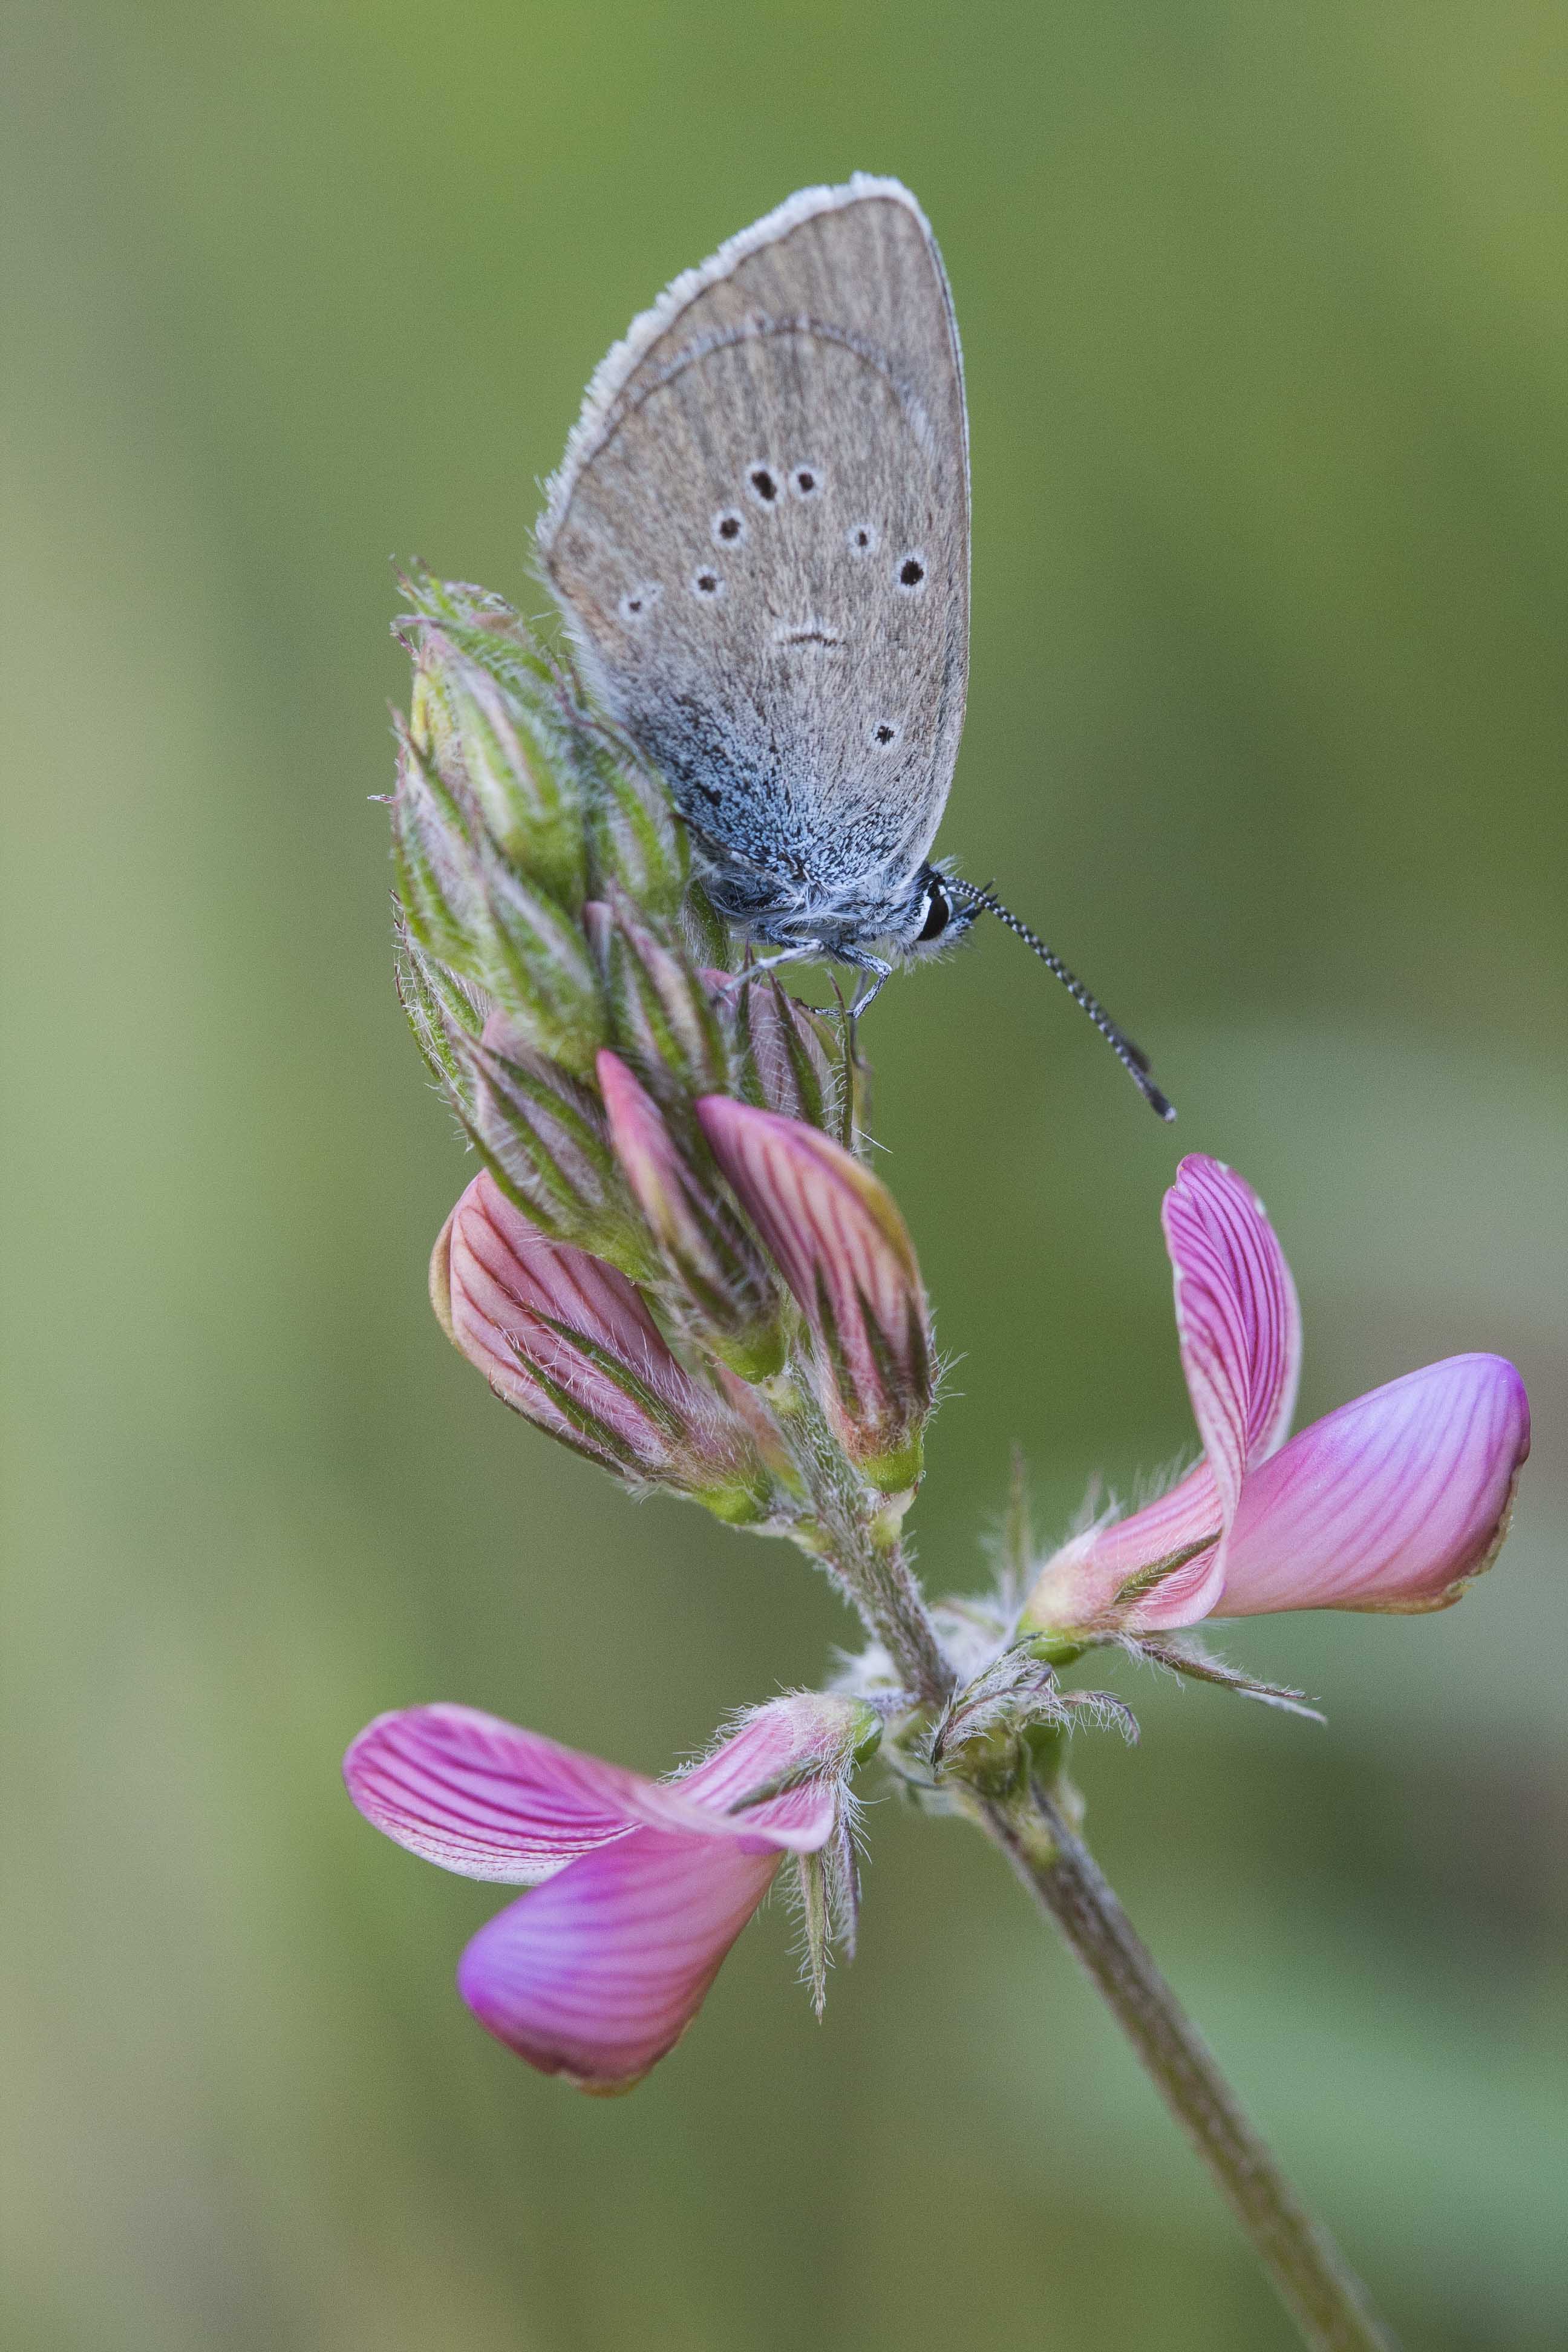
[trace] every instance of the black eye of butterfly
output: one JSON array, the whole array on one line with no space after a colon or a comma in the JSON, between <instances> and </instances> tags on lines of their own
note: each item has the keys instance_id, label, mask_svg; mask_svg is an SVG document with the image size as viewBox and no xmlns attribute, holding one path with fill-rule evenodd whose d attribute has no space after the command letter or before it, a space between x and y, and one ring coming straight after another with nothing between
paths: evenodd
<instances>
[{"instance_id":1,"label":"black eye of butterfly","mask_svg":"<svg viewBox=\"0 0 1568 2352\"><path fill-rule=\"evenodd\" d=\"M951 905L939 885L932 885L927 895L924 924L917 936L920 942L927 942L940 938L948 927L952 913Z\"/></svg>"}]
</instances>

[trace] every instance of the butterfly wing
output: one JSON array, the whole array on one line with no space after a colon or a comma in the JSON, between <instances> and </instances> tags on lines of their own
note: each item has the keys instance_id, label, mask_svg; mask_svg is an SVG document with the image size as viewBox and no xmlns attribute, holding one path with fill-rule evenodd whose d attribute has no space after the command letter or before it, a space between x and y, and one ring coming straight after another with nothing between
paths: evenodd
<instances>
[{"instance_id":1,"label":"butterfly wing","mask_svg":"<svg viewBox=\"0 0 1568 2352\"><path fill-rule=\"evenodd\" d=\"M968 639L968 468L962 367L951 301L937 247L917 204L899 183L858 178L843 188L804 191L672 286L596 373L539 530L540 551L593 682L616 718L662 767L727 890L731 911L766 919L863 908L869 921L925 857L947 797L963 716Z\"/></svg>"}]
</instances>

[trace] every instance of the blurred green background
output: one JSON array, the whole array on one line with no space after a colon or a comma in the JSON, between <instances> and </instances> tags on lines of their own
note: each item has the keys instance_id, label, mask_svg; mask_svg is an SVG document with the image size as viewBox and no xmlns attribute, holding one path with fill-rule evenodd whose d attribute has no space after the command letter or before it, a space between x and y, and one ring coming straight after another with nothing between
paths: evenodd
<instances>
[{"instance_id":1,"label":"blurred green background","mask_svg":"<svg viewBox=\"0 0 1568 2352\"><path fill-rule=\"evenodd\" d=\"M1027 1447L1043 1521L1060 1526L1098 1467L1124 1483L1191 1441L1155 1217L1181 1148L1231 1159L1263 1190L1291 1253L1308 1315L1305 1410L1468 1348L1517 1359L1539 1425L1516 1531L1500 1570L1462 1609L1431 1621L1286 1618L1237 1628L1229 1654L1324 1696L1328 1732L1125 1671L1145 1740L1080 1742L1090 1829L1110 1872L1310 2196L1427 2352L1559 2347L1568 2335L1568 1104L1563 1094L1568 117L1563 11L1507 1L11 6L8 16L4 1740L5 2279L0 2336L26 2352L913 2352L952 2342L1270 2352L1292 2340L1206 2181L994 1856L958 1828L876 1807L862 1958L835 1982L825 2025L794 1985L777 1907L742 1939L697 2031L633 2100L595 2104L533 2076L467 2017L450 1986L460 1944L496 1900L377 1838L341 1791L338 1759L373 1713L461 1697L651 1769L701 1740L723 1708L809 1680L848 1626L825 1586L780 1547L749 1543L674 1503L637 1510L485 1397L424 1296L425 1257L467 1170L403 1029L389 981L384 704L403 690L387 558L414 551L538 606L526 535L585 376L635 310L678 268L801 184L860 167L905 176L938 230L966 341L975 465L972 713L942 844L1047 929L1153 1054L1183 1109L1173 1138L1142 1109L1085 1024L1000 931L889 991L877 1010L878 1124L942 1317L962 1359L916 1518L924 1565L940 1590L979 1579L1012 1440Z\"/></svg>"}]
</instances>

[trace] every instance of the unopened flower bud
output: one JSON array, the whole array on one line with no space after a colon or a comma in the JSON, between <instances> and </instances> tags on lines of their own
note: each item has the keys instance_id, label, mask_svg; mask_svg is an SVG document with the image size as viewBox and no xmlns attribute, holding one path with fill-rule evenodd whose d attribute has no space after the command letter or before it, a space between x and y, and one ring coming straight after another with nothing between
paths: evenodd
<instances>
[{"instance_id":1,"label":"unopened flower bud","mask_svg":"<svg viewBox=\"0 0 1568 2352\"><path fill-rule=\"evenodd\" d=\"M697 1113L720 1166L765 1243L814 1333L821 1397L842 1444L873 1484L892 1494L912 1487L921 1475L922 1430L934 1399L934 1365L925 1296L908 1232L887 1188L835 1142L799 1122L714 1095L700 1101Z\"/></svg>"},{"instance_id":2,"label":"unopened flower bud","mask_svg":"<svg viewBox=\"0 0 1568 2352\"><path fill-rule=\"evenodd\" d=\"M461 653L490 672L499 681L523 698L560 702L563 681L515 609L496 593L470 583L440 581L416 560L395 575L413 610L394 624L394 634L411 654L416 653L422 623L433 622L439 625Z\"/></svg>"},{"instance_id":3,"label":"unopened flower bud","mask_svg":"<svg viewBox=\"0 0 1568 2352\"><path fill-rule=\"evenodd\" d=\"M674 920L681 910L690 876L687 837L662 778L631 744L584 712L573 738L588 832L593 886L596 895L609 897L618 890L655 919Z\"/></svg>"},{"instance_id":4,"label":"unopened flower bud","mask_svg":"<svg viewBox=\"0 0 1568 2352\"><path fill-rule=\"evenodd\" d=\"M559 718L539 689L526 699L461 652L447 631L426 624L419 637L411 730L431 760L457 784L465 784L507 866L541 887L570 913L580 908L586 888L586 845L576 781Z\"/></svg>"},{"instance_id":5,"label":"unopened flower bud","mask_svg":"<svg viewBox=\"0 0 1568 2352\"><path fill-rule=\"evenodd\" d=\"M730 982L747 1052L742 1082L747 1097L764 1108L834 1133L839 1125L841 1095L838 1041L823 1017L785 992L773 974L760 978L742 974ZM709 973L710 982L723 976Z\"/></svg>"},{"instance_id":6,"label":"unopened flower bud","mask_svg":"<svg viewBox=\"0 0 1568 2352\"><path fill-rule=\"evenodd\" d=\"M401 897L409 930L427 952L487 992L517 1023L533 1047L583 1074L591 1068L594 1055L604 1041L605 1006L595 966L582 931L557 900L508 866L468 788L443 775L406 730L401 740L396 795L393 803L394 846Z\"/></svg>"},{"instance_id":7,"label":"unopened flower bud","mask_svg":"<svg viewBox=\"0 0 1568 2352\"><path fill-rule=\"evenodd\" d=\"M612 1044L658 1093L689 1095L724 1089L729 1083L731 1056L719 1011L700 971L683 947L659 936L626 898L619 896L606 907L592 906L586 920L605 976Z\"/></svg>"},{"instance_id":8,"label":"unopened flower bud","mask_svg":"<svg viewBox=\"0 0 1568 2352\"><path fill-rule=\"evenodd\" d=\"M458 1049L471 1079L473 1137L505 1191L548 1238L586 1249L637 1279L652 1271L652 1261L627 1194L596 1096L557 1064L533 1052L500 1013L491 1013L479 1040L465 1040Z\"/></svg>"},{"instance_id":9,"label":"unopened flower bud","mask_svg":"<svg viewBox=\"0 0 1568 2352\"><path fill-rule=\"evenodd\" d=\"M730 968L737 953L737 941L724 918L719 913L699 877L689 877L680 909L680 922L686 943L698 965L719 968L724 979L731 976Z\"/></svg>"},{"instance_id":10,"label":"unopened flower bud","mask_svg":"<svg viewBox=\"0 0 1568 2352\"><path fill-rule=\"evenodd\" d=\"M405 909L399 908L395 919L395 980L399 1000L425 1060L467 1128L472 1128L474 1103L469 1066L463 1047L479 1040L489 1001L421 949L409 929Z\"/></svg>"},{"instance_id":11,"label":"unopened flower bud","mask_svg":"<svg viewBox=\"0 0 1568 2352\"><path fill-rule=\"evenodd\" d=\"M460 971L468 969L474 929L480 916L481 894L465 835L462 815L436 767L399 719L395 789L391 803L393 851L400 911L410 933L429 954Z\"/></svg>"},{"instance_id":12,"label":"unopened flower bud","mask_svg":"<svg viewBox=\"0 0 1568 2352\"><path fill-rule=\"evenodd\" d=\"M399 996L423 1054L470 1140L508 1195L548 1238L575 1244L608 1259L637 1280L652 1272L652 1255L610 1148L598 1097L558 1064L534 1053L510 1018L422 950L401 921L397 932L395 971Z\"/></svg>"},{"instance_id":13,"label":"unopened flower bud","mask_svg":"<svg viewBox=\"0 0 1568 2352\"><path fill-rule=\"evenodd\" d=\"M750 1381L764 1380L782 1369L787 1347L778 1294L767 1265L726 1197L701 1132L693 1129L683 1150L663 1113L623 1062L606 1050L598 1056L597 1069L615 1152L672 1278L682 1320L732 1370Z\"/></svg>"},{"instance_id":14,"label":"unopened flower bud","mask_svg":"<svg viewBox=\"0 0 1568 2352\"><path fill-rule=\"evenodd\" d=\"M448 1338L485 1373L497 1395L538 1427L636 1486L664 1486L691 1496L727 1521L752 1524L770 1516L776 1501L773 1486L745 1421L689 1375L671 1351L636 1287L615 1268L580 1250L546 1240L503 1194L488 1171L469 1184L438 1239L430 1266L432 1303Z\"/></svg>"}]
</instances>

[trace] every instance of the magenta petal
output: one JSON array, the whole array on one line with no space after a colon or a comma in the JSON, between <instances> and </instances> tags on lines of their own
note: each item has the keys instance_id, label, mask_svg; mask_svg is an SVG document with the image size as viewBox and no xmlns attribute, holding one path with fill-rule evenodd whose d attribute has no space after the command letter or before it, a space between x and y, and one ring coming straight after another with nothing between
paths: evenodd
<instances>
[{"instance_id":1,"label":"magenta petal","mask_svg":"<svg viewBox=\"0 0 1568 2352\"><path fill-rule=\"evenodd\" d=\"M636 1801L647 1783L637 1775L476 1710L456 1705L432 1705L382 1716L359 1735L344 1758L344 1779L353 1802L373 1823L408 1849L461 1875L513 1884L531 1884L627 1830L637 1822Z\"/></svg>"},{"instance_id":2,"label":"magenta petal","mask_svg":"<svg viewBox=\"0 0 1568 2352\"><path fill-rule=\"evenodd\" d=\"M1248 1477L1222 1558L1223 1591L1215 1611L1227 1616L1315 1607L1410 1613L1440 1608L1458 1599L1467 1581L1489 1565L1503 1536L1516 1477L1530 1448L1529 1408L1523 1384L1513 1365L1495 1356L1472 1353L1426 1367L1347 1404L1305 1430Z\"/></svg>"},{"instance_id":3,"label":"magenta petal","mask_svg":"<svg viewBox=\"0 0 1568 2352\"><path fill-rule=\"evenodd\" d=\"M385 1715L373 1722L350 1747L343 1767L349 1794L366 1819L408 1849L461 1875L509 1884L533 1884L637 1825L745 1843L774 1852L818 1850L832 1833L839 1801L839 1778L830 1767L844 1760L850 1708L841 1699L800 1697L775 1701L753 1713L703 1764L670 1781L658 1781L466 1706L438 1704ZM798 1785L752 1804L745 1801L796 1771L805 1775Z\"/></svg>"},{"instance_id":4,"label":"magenta petal","mask_svg":"<svg viewBox=\"0 0 1568 2352\"><path fill-rule=\"evenodd\" d=\"M1245 1474L1283 1442L1294 1407L1300 1357L1300 1311L1290 1272L1261 1204L1243 1180L1217 1160L1195 1154L1184 1160L1162 1213L1174 1276L1176 1314L1184 1369L1204 1448L1214 1473L1224 1518L1233 1514Z\"/></svg>"},{"instance_id":5,"label":"magenta petal","mask_svg":"<svg viewBox=\"0 0 1568 2352\"><path fill-rule=\"evenodd\" d=\"M628 2087L671 2048L694 2016L728 1950L765 1895L779 1861L777 1850L750 1851L749 1842L677 1835L643 1828L585 1856L479 1929L463 1954L458 1979L462 1997L485 2028L535 2066L604 2090Z\"/></svg>"},{"instance_id":6,"label":"magenta petal","mask_svg":"<svg viewBox=\"0 0 1568 2352\"><path fill-rule=\"evenodd\" d=\"M637 1288L618 1270L584 1251L548 1240L509 1202L487 1171L469 1184L442 1234L432 1266L432 1296L456 1345L485 1373L497 1395L538 1425L626 1475L691 1479L693 1462L720 1480L737 1466L730 1423L674 1357Z\"/></svg>"},{"instance_id":7,"label":"magenta petal","mask_svg":"<svg viewBox=\"0 0 1568 2352\"><path fill-rule=\"evenodd\" d=\"M513 1351L504 1337L520 1318L563 1323L609 1354L637 1366L656 1387L673 1360L639 1294L623 1274L585 1252L550 1241L521 1213L486 1171L470 1182L454 1212L450 1240L453 1318L459 1345L499 1385L516 1376Z\"/></svg>"}]
</instances>

